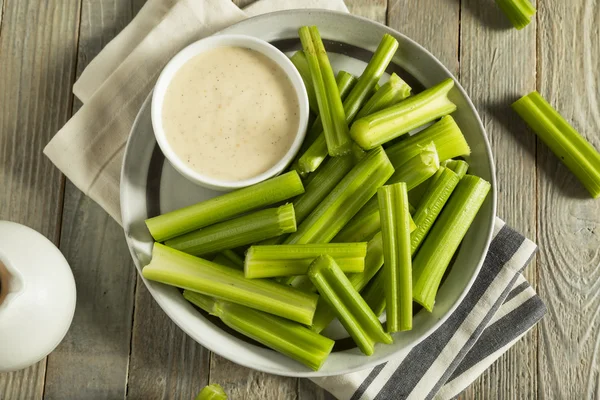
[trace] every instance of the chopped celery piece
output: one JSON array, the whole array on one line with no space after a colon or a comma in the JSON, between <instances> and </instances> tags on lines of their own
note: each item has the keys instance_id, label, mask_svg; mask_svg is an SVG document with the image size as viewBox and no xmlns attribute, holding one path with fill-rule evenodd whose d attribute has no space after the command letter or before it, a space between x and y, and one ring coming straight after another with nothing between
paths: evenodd
<instances>
[{"instance_id":1,"label":"chopped celery piece","mask_svg":"<svg viewBox=\"0 0 600 400\"><path fill-rule=\"evenodd\" d=\"M305 324L311 325L318 297L314 294L300 291L288 286L282 285L270 280L250 280L245 278L243 272L186 254L158 243L154 243L151 262L143 268L142 275L147 279L189 290L210 296L241 304Z\"/></svg>"},{"instance_id":2,"label":"chopped celery piece","mask_svg":"<svg viewBox=\"0 0 600 400\"><path fill-rule=\"evenodd\" d=\"M464 137L460 129L453 118L448 115L424 130L413 135L387 148L386 152L395 168L399 168L403 164L420 152L421 147L433 142L436 148L440 162L456 157L470 154L471 150Z\"/></svg>"},{"instance_id":3,"label":"chopped celery piece","mask_svg":"<svg viewBox=\"0 0 600 400\"><path fill-rule=\"evenodd\" d=\"M199 393L194 400L227 400L228 398L225 392L221 386L217 384L211 384L204 387Z\"/></svg>"},{"instance_id":4,"label":"chopped celery piece","mask_svg":"<svg viewBox=\"0 0 600 400\"><path fill-rule=\"evenodd\" d=\"M426 238L413 261L413 299L427 310L431 312L433 308L437 292L443 276L453 256L488 194L491 186L488 182L478 177L466 174L460 181Z\"/></svg>"},{"instance_id":5,"label":"chopped celery piece","mask_svg":"<svg viewBox=\"0 0 600 400\"><path fill-rule=\"evenodd\" d=\"M342 270L347 273L363 271L367 247L367 243L333 243L329 244L274 245L270 246L252 246L247 252L244 266L245 278L266 278L284 276L305 275L313 260L320 255L326 254L334 258Z\"/></svg>"},{"instance_id":6,"label":"chopped celery piece","mask_svg":"<svg viewBox=\"0 0 600 400\"><path fill-rule=\"evenodd\" d=\"M520 30L527 26L536 12L536 10L529 0L496 0L496 2L501 9L516 29Z\"/></svg>"},{"instance_id":7,"label":"chopped celery piece","mask_svg":"<svg viewBox=\"0 0 600 400\"><path fill-rule=\"evenodd\" d=\"M576 176L591 194L594 199L600 197L600 153L565 120L538 92L534 91L515 102L512 107L534 131L538 136L552 151Z\"/></svg>"},{"instance_id":8,"label":"chopped celery piece","mask_svg":"<svg viewBox=\"0 0 600 400\"><path fill-rule=\"evenodd\" d=\"M415 254L427 234L452 193L458 184L460 179L450 168L440 167L440 175L428 188L420 202L418 207L413 217L416 225L417 229L411 233L411 253Z\"/></svg>"},{"instance_id":9,"label":"chopped celery piece","mask_svg":"<svg viewBox=\"0 0 600 400\"><path fill-rule=\"evenodd\" d=\"M446 160L442 165L447 168L455 172L459 178L460 179L462 179L466 174L469 168L469 164L466 161L462 160L456 160L450 159L452 160Z\"/></svg>"},{"instance_id":10,"label":"chopped celery piece","mask_svg":"<svg viewBox=\"0 0 600 400\"><path fill-rule=\"evenodd\" d=\"M386 281L386 277L383 271L379 271L373 279L369 283L361 293L365 301L377 317L382 315L386 307L385 285ZM313 321L317 321L317 317L322 299L319 300Z\"/></svg>"},{"instance_id":11,"label":"chopped celery piece","mask_svg":"<svg viewBox=\"0 0 600 400\"><path fill-rule=\"evenodd\" d=\"M237 269L243 270L244 265L244 259L232 250L224 250L215 256L212 261L215 263Z\"/></svg>"},{"instance_id":12,"label":"chopped celery piece","mask_svg":"<svg viewBox=\"0 0 600 400\"><path fill-rule=\"evenodd\" d=\"M367 244L367 253L365 259L365 264L364 271L360 273L347 274L348 278L352 286L358 291L362 290L381 268L383 264L383 249L381 233L377 233ZM326 300L321 296L318 301L317 307L315 312L311 329L316 332L320 332L328 326L335 317L335 312Z\"/></svg>"},{"instance_id":13,"label":"chopped celery piece","mask_svg":"<svg viewBox=\"0 0 600 400\"><path fill-rule=\"evenodd\" d=\"M456 105L449 100L448 94L454 85L453 79L448 79L435 86L392 106L357 120L352 124L350 135L362 148L367 150L387 142L425 124L445 115L449 114L456 110Z\"/></svg>"},{"instance_id":14,"label":"chopped celery piece","mask_svg":"<svg viewBox=\"0 0 600 400\"><path fill-rule=\"evenodd\" d=\"M315 93L313 84L312 84L310 72L307 60L305 55L303 51L298 51L292 55L290 59L298 71L302 79L306 89L310 109L316 114L318 113L318 107Z\"/></svg>"},{"instance_id":15,"label":"chopped celery piece","mask_svg":"<svg viewBox=\"0 0 600 400\"><path fill-rule=\"evenodd\" d=\"M395 53L398 46L397 40L391 36L386 34L382 39L377 49L353 89L343 103L346 119L346 123L349 124L353 121L359 110L367 101L367 97L386 69ZM302 155L299 160L299 167L302 172L307 173L315 171L323 161L327 155L327 145L325 137L322 133Z\"/></svg>"},{"instance_id":16,"label":"chopped celery piece","mask_svg":"<svg viewBox=\"0 0 600 400\"><path fill-rule=\"evenodd\" d=\"M377 188L383 184L393 173L393 169L383 149L379 147L368 152L335 187L327 196L298 227L297 231L289 236L284 243L289 244L329 243L335 236L376 192Z\"/></svg>"},{"instance_id":17,"label":"chopped celery piece","mask_svg":"<svg viewBox=\"0 0 600 400\"><path fill-rule=\"evenodd\" d=\"M424 182L436 173L440 165L437 151L435 146L433 142L421 147L419 153L400 166L396 168L395 172L386 184L391 184L399 182L405 182L407 185L407 190L409 191L418 186Z\"/></svg>"},{"instance_id":18,"label":"chopped celery piece","mask_svg":"<svg viewBox=\"0 0 600 400\"><path fill-rule=\"evenodd\" d=\"M412 329L412 270L411 249L410 218L407 187L403 181L395 184L384 186L378 189L378 200L381 219L381 228L384 252L384 261L383 272L386 278L385 293L387 308L387 320L386 324L387 332L407 331Z\"/></svg>"},{"instance_id":19,"label":"chopped celery piece","mask_svg":"<svg viewBox=\"0 0 600 400\"><path fill-rule=\"evenodd\" d=\"M199 308L207 312L207 313L214 314L214 310L216 303L218 300L212 297L199 293L185 289L183 292L183 297L187 300L195 305Z\"/></svg>"},{"instance_id":20,"label":"chopped celery piece","mask_svg":"<svg viewBox=\"0 0 600 400\"><path fill-rule=\"evenodd\" d=\"M222 300L217 300L209 311L203 307L208 302L197 294L186 290L183 295L187 300L221 319L225 324L238 332L307 366L314 370L318 370L326 360L332 349L335 341L320 335L302 325L267 313Z\"/></svg>"},{"instance_id":21,"label":"chopped celery piece","mask_svg":"<svg viewBox=\"0 0 600 400\"><path fill-rule=\"evenodd\" d=\"M380 322L350 282L331 257L325 255L317 258L312 264L309 270L309 277L321 295L333 308L337 317L360 349L366 355L372 355L374 351L374 346L376 342L389 344L393 342L391 336L385 332Z\"/></svg>"},{"instance_id":22,"label":"chopped celery piece","mask_svg":"<svg viewBox=\"0 0 600 400\"><path fill-rule=\"evenodd\" d=\"M161 242L175 237L228 219L246 212L283 201L303 193L304 189L302 182L297 172L293 171L249 187L238 190L177 210L155 217L146 220L146 224L151 234L155 240Z\"/></svg>"},{"instance_id":23,"label":"chopped celery piece","mask_svg":"<svg viewBox=\"0 0 600 400\"><path fill-rule=\"evenodd\" d=\"M287 204L276 208L271 208L254 212L250 214L216 224L166 241L166 245L175 249L198 256L235 248L284 234L297 231L293 204Z\"/></svg>"},{"instance_id":24,"label":"chopped celery piece","mask_svg":"<svg viewBox=\"0 0 600 400\"><path fill-rule=\"evenodd\" d=\"M412 89L410 86L395 73L392 73L388 81L380 89L375 92L358 112L355 118L358 119L381 110L399 102L409 97Z\"/></svg>"}]
</instances>

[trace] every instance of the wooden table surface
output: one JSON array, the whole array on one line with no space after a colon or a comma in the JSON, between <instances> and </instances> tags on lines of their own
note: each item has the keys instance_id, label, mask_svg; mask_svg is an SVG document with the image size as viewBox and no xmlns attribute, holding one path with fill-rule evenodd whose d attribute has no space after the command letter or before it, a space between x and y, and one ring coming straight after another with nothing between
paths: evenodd
<instances>
[{"instance_id":1,"label":"wooden table surface","mask_svg":"<svg viewBox=\"0 0 600 400\"><path fill-rule=\"evenodd\" d=\"M208 381L222 384L233 399L320 399L332 397L307 380L278 377L243 368L208 351L188 338L159 308L137 276L120 227L97 205L81 193L42 155L42 148L81 105L72 95L72 84L92 58L130 21L146 0L0 0L0 218L23 223L41 232L59 246L73 269L78 291L74 321L64 341L50 356L26 370L0 375L0 399L191 399ZM347 0L351 12L388 24L426 47L456 75L478 108L493 148L497 169L499 202L498 215L539 244L539 254L524 273L548 306L548 315L465 392L461 398L510 399L517 398L574 399L600 398L600 201L592 201L581 185L510 109L510 104L519 96L537 89L599 149L600 145L600 2L596 0L537 0L537 17L524 31L513 30L492 0Z\"/></svg>"}]
</instances>

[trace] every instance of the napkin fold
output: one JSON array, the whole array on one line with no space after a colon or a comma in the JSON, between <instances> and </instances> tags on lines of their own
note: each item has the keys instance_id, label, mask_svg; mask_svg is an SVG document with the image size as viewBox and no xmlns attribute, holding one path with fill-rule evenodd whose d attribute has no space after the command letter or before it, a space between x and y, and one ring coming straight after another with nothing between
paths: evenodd
<instances>
[{"instance_id":1,"label":"napkin fold","mask_svg":"<svg viewBox=\"0 0 600 400\"><path fill-rule=\"evenodd\" d=\"M348 12L343 0L260 0L241 10L229 0L148 0L135 18L88 66L74 85L73 92L84 104L44 149L44 153L76 186L95 201L120 223L119 186L121 164L128 135L141 105L151 90L161 70L171 57L187 45L248 17L274 11L297 8L320 8ZM339 399L448 399L457 395L530 329L545 314L545 306L520 273L536 250L535 245L497 219L492 243L481 272L469 293L455 312L437 331L406 355L377 367L342 376L313 379Z\"/></svg>"}]
</instances>

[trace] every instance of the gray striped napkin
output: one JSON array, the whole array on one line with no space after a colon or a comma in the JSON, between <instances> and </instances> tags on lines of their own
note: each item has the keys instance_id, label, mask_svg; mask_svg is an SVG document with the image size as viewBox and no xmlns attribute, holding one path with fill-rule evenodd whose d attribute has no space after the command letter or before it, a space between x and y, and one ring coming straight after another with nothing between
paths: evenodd
<instances>
[{"instance_id":1,"label":"gray striped napkin","mask_svg":"<svg viewBox=\"0 0 600 400\"><path fill-rule=\"evenodd\" d=\"M546 311L545 305L520 272L527 266L536 250L536 245L509 227L501 219L496 219L492 242L482 269L468 294L450 318L436 331L403 357L369 369L346 375L312 379L319 385L341 400L452 399L469 385L541 319Z\"/></svg>"}]
</instances>

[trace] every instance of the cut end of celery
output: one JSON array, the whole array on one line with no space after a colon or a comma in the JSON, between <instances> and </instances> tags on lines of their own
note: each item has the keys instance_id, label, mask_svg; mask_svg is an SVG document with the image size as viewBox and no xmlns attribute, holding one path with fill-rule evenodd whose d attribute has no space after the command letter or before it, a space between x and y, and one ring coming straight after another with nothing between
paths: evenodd
<instances>
[{"instance_id":1,"label":"cut end of celery","mask_svg":"<svg viewBox=\"0 0 600 400\"><path fill-rule=\"evenodd\" d=\"M532 18L535 14L536 10L529 0L496 0L496 2L516 29L520 30L526 27L530 23Z\"/></svg>"}]
</instances>

